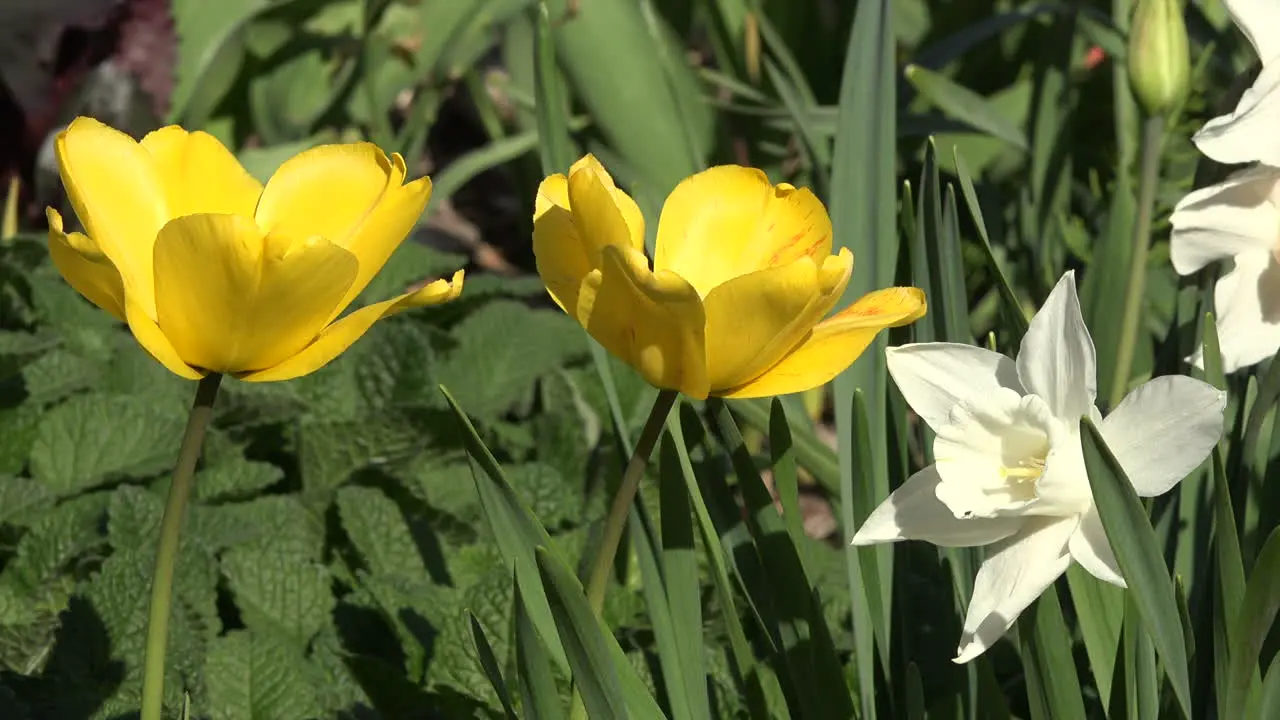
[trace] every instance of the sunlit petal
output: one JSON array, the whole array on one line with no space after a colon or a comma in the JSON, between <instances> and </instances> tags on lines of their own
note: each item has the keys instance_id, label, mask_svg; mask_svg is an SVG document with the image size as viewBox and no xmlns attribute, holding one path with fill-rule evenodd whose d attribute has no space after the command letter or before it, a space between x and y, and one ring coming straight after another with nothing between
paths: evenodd
<instances>
[{"instance_id":1,"label":"sunlit petal","mask_svg":"<svg viewBox=\"0 0 1280 720\"><path fill-rule=\"evenodd\" d=\"M657 387L678 390L693 398L705 399L709 392L705 340L705 316L700 298L690 285L674 273L649 271L645 257L637 250L615 246L604 248L601 268L590 273L585 280L578 302L577 318L595 339L610 352L636 369L646 381Z\"/></svg>"},{"instance_id":2,"label":"sunlit petal","mask_svg":"<svg viewBox=\"0 0 1280 720\"><path fill-rule=\"evenodd\" d=\"M1029 518L1018 533L994 545L975 577L973 593L969 603L955 662L966 663L981 655L1005 634L1022 612L1065 572L1071 561L1066 545L1079 523L1077 516L1066 518L1046 517Z\"/></svg>"},{"instance_id":3,"label":"sunlit petal","mask_svg":"<svg viewBox=\"0 0 1280 720\"><path fill-rule=\"evenodd\" d=\"M277 365L264 370L241 375L240 379L249 382L263 382L287 380L314 372L329 363L361 337L379 320L410 309L449 302L457 298L462 291L464 272L460 270L449 280L437 280L418 290L355 310L328 327L311 343L299 352Z\"/></svg>"},{"instance_id":4,"label":"sunlit petal","mask_svg":"<svg viewBox=\"0 0 1280 720\"><path fill-rule=\"evenodd\" d=\"M1069 540L1068 547L1071 557L1096 578L1120 587L1127 587L1113 550L1104 530L1100 516L1095 508L1091 508L1081 516L1079 527Z\"/></svg>"},{"instance_id":5,"label":"sunlit petal","mask_svg":"<svg viewBox=\"0 0 1280 720\"><path fill-rule=\"evenodd\" d=\"M1024 392L1013 360L998 353L974 346L954 343L921 343L888 348L886 352L888 370L909 405L935 432L946 424L951 410L965 398L988 398L1000 388L1007 388L1020 394Z\"/></svg>"},{"instance_id":6,"label":"sunlit petal","mask_svg":"<svg viewBox=\"0 0 1280 720\"><path fill-rule=\"evenodd\" d=\"M1203 463L1222 437L1227 394L1204 382L1182 375L1157 377L1135 389L1102 422L1100 427L1108 447L1120 463L1139 496L1152 497L1164 494Z\"/></svg>"},{"instance_id":7,"label":"sunlit petal","mask_svg":"<svg viewBox=\"0 0 1280 720\"><path fill-rule=\"evenodd\" d=\"M62 216L55 210L48 207L46 214L49 224L49 250L52 261L68 284L93 303L121 321L125 321L123 282L118 271L93 240L80 232L64 233Z\"/></svg>"},{"instance_id":8,"label":"sunlit petal","mask_svg":"<svg viewBox=\"0 0 1280 720\"><path fill-rule=\"evenodd\" d=\"M1019 375L1026 390L1045 398L1056 417L1076 421L1094 406L1096 395L1096 366L1094 345L1082 318L1073 271L1067 271L1059 281L1031 322L1016 360Z\"/></svg>"},{"instance_id":9,"label":"sunlit petal","mask_svg":"<svg viewBox=\"0 0 1280 720\"><path fill-rule=\"evenodd\" d=\"M852 270L852 255L843 250L839 256L830 256L824 266L819 267L807 256L786 265L780 265L733 278L713 289L704 299L707 322L707 341L710 382L713 389L737 387L758 376L781 360L830 310L843 294Z\"/></svg>"},{"instance_id":10,"label":"sunlit petal","mask_svg":"<svg viewBox=\"0 0 1280 720\"><path fill-rule=\"evenodd\" d=\"M675 271L691 283L703 296L730 278L807 257L820 264L832 251L831 223L823 205L810 190L783 184L774 187L759 169L728 165L714 167L686 179L675 188L663 206L657 237L655 269Z\"/></svg>"},{"instance_id":11,"label":"sunlit petal","mask_svg":"<svg viewBox=\"0 0 1280 720\"><path fill-rule=\"evenodd\" d=\"M1170 256L1175 271L1184 275L1198 271L1209 263L1245 252L1258 250L1269 251L1280 243L1280 208L1276 206L1277 192L1280 187L1280 169L1259 166L1234 174L1222 183L1196 190L1184 197L1178 204L1170 218L1173 228L1170 240Z\"/></svg>"},{"instance_id":12,"label":"sunlit petal","mask_svg":"<svg viewBox=\"0 0 1280 720\"><path fill-rule=\"evenodd\" d=\"M161 230L155 251L158 325L187 364L213 371L235 373L271 368L297 353L317 336L356 275L358 262L352 254L322 238L291 239L279 234L264 236L250 218L231 215L193 215L173 220Z\"/></svg>"},{"instance_id":13,"label":"sunlit petal","mask_svg":"<svg viewBox=\"0 0 1280 720\"><path fill-rule=\"evenodd\" d=\"M202 131L189 132L178 126L167 126L147 134L140 143L150 155L165 191L170 218L199 213L225 213L251 217L263 187L216 138Z\"/></svg>"},{"instance_id":14,"label":"sunlit petal","mask_svg":"<svg viewBox=\"0 0 1280 720\"><path fill-rule=\"evenodd\" d=\"M343 247L386 192L400 186L404 177L403 161L396 162L371 142L320 146L304 151L284 162L269 179L256 208L255 219L264 232L281 234L288 237L306 237L319 236Z\"/></svg>"},{"instance_id":15,"label":"sunlit petal","mask_svg":"<svg viewBox=\"0 0 1280 720\"><path fill-rule=\"evenodd\" d=\"M942 547L965 547L986 545L1003 539L1018 531L1024 519L1016 517L974 518L960 519L936 497L936 491L941 479L935 466L929 466L912 476L872 512L852 540L852 545L866 545L904 540L923 540Z\"/></svg>"},{"instance_id":16,"label":"sunlit petal","mask_svg":"<svg viewBox=\"0 0 1280 720\"><path fill-rule=\"evenodd\" d=\"M152 250L158 231L170 218L164 186L149 153L129 136L90 118L78 117L56 138L55 147L61 178L78 218L101 250L118 269L131 300L154 318L155 307L152 277Z\"/></svg>"},{"instance_id":17,"label":"sunlit petal","mask_svg":"<svg viewBox=\"0 0 1280 720\"><path fill-rule=\"evenodd\" d=\"M915 288L889 288L865 295L846 309L817 325L803 341L777 364L758 377L734 389L716 393L728 397L759 397L800 392L827 383L852 364L881 330L910 323L924 315L927 308L923 292Z\"/></svg>"}]
</instances>

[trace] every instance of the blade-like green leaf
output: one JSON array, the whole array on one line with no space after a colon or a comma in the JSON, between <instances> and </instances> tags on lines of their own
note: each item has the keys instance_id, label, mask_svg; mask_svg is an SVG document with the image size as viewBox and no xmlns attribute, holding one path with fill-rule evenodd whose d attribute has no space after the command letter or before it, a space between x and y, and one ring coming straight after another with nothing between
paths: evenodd
<instances>
[{"instance_id":1,"label":"blade-like green leaf","mask_svg":"<svg viewBox=\"0 0 1280 720\"><path fill-rule=\"evenodd\" d=\"M473 639L483 671L496 693L508 720L518 720L507 684L501 673L497 659L483 628L474 614L468 611L468 616Z\"/></svg>"},{"instance_id":2,"label":"blade-like green leaf","mask_svg":"<svg viewBox=\"0 0 1280 720\"><path fill-rule=\"evenodd\" d=\"M553 658L563 668L568 669L567 659L561 646L536 564L535 547L553 547L549 535L512 488L494 457L480 439L469 419L442 385L441 391L459 423L465 445L472 462L472 474L486 518L505 561L514 568L523 589L526 608L540 636L544 639Z\"/></svg>"},{"instance_id":3,"label":"blade-like green leaf","mask_svg":"<svg viewBox=\"0 0 1280 720\"><path fill-rule=\"evenodd\" d=\"M1023 612L1018 621L1019 635L1023 649L1022 657L1027 684L1028 699L1032 717L1038 720L1083 720L1086 716L1070 643L1063 640L1071 636L1063 617L1055 586L1050 586L1033 605Z\"/></svg>"},{"instance_id":4,"label":"blade-like green leaf","mask_svg":"<svg viewBox=\"0 0 1280 720\"><path fill-rule=\"evenodd\" d=\"M654 640L664 683L667 689L668 703L674 720L685 720L690 717L690 709L684 685L686 673L682 666L682 655L678 637L673 627L665 580L659 558L659 549L655 540L651 521L639 501L632 506L629 516L628 531L640 573L649 620L654 632Z\"/></svg>"},{"instance_id":5,"label":"blade-like green leaf","mask_svg":"<svg viewBox=\"0 0 1280 720\"><path fill-rule=\"evenodd\" d=\"M1268 719L1256 713L1256 704L1260 698L1261 689L1258 682L1258 669L1259 655L1280 607L1280 527L1269 535L1254 565L1239 612L1230 626L1230 669L1228 677L1224 717Z\"/></svg>"},{"instance_id":6,"label":"blade-like green leaf","mask_svg":"<svg viewBox=\"0 0 1280 720\"><path fill-rule=\"evenodd\" d=\"M538 148L544 174L563 173L567 172L576 155L569 133L569 122L568 104L563 91L555 56L555 46L550 25L549 12L544 1L529 9L534 29L534 86Z\"/></svg>"},{"instance_id":7,"label":"blade-like green leaf","mask_svg":"<svg viewBox=\"0 0 1280 720\"><path fill-rule=\"evenodd\" d=\"M995 107L985 98L940 74L912 64L906 68L905 75L910 83L944 113L996 138L1000 139L1021 150L1027 150L1028 144L1025 133Z\"/></svg>"},{"instance_id":8,"label":"blade-like green leaf","mask_svg":"<svg viewBox=\"0 0 1280 720\"><path fill-rule=\"evenodd\" d=\"M996 259L988 233L977 194L970 175L958 149L953 154L961 189L971 216L979 233L980 245L990 271L997 281L997 288L1003 301L1007 317L1013 324L1015 345L1019 342L1029 326L1029 319L1003 270Z\"/></svg>"},{"instance_id":9,"label":"blade-like green leaf","mask_svg":"<svg viewBox=\"0 0 1280 720\"><path fill-rule=\"evenodd\" d=\"M680 658L681 676L668 685L672 693L682 691L687 703L689 718L711 720L710 702L707 690L706 665L704 653L702 601L694 536L692 507L683 473L682 461L672 431L664 432L660 449L659 482L662 572L676 651Z\"/></svg>"},{"instance_id":10,"label":"blade-like green leaf","mask_svg":"<svg viewBox=\"0 0 1280 720\"><path fill-rule=\"evenodd\" d=\"M779 398L773 398L770 410L769 446L774 485L782 507L783 519L793 543L800 551L802 560L807 568L810 566L804 550L807 546L802 543L805 535L799 501L798 475L790 427L785 411Z\"/></svg>"},{"instance_id":11,"label":"blade-like green leaf","mask_svg":"<svg viewBox=\"0 0 1280 720\"><path fill-rule=\"evenodd\" d=\"M764 484L728 407L721 399L710 399L706 404L734 467L748 512L748 525L755 540L764 574L772 593L784 658L805 715L812 717L853 717L854 711L840 668L840 661L831 641L825 618L810 591L811 586L798 552Z\"/></svg>"},{"instance_id":12,"label":"blade-like green leaf","mask_svg":"<svg viewBox=\"0 0 1280 720\"><path fill-rule=\"evenodd\" d=\"M863 0L857 3L842 70L830 198L834 236L858 258L861 270L849 281L841 306L870 291L894 284L898 256L896 140L896 41L893 26L893 4L886 0ZM835 382L835 397L848 399L856 389L863 391L870 420L869 456L855 457L852 440L855 422L849 402L842 400L835 405L840 474L841 522L847 546L857 526L857 514L869 512L873 505L858 506L865 492L878 501L889 495L890 483L887 434L884 427L887 414L887 373L884 356L887 339L882 333L851 368L842 373ZM874 634L891 627L893 549L884 546L845 552L853 612L854 658L862 719L876 720ZM884 647L881 659L887 659L888 647ZM865 488L856 486L858 475Z\"/></svg>"},{"instance_id":13,"label":"blade-like green leaf","mask_svg":"<svg viewBox=\"0 0 1280 720\"><path fill-rule=\"evenodd\" d=\"M560 704L560 698L544 643L530 618L524 602L517 574L513 573L512 580L514 587L513 606L513 634L516 651L517 676L522 708L528 720L563 720L565 714Z\"/></svg>"},{"instance_id":14,"label":"blade-like green leaf","mask_svg":"<svg viewBox=\"0 0 1280 720\"><path fill-rule=\"evenodd\" d=\"M543 546L536 549L539 573L548 592L547 597L577 686L590 717L649 720L665 717L602 620L592 612L580 583L567 566Z\"/></svg>"},{"instance_id":15,"label":"blade-like green leaf","mask_svg":"<svg viewBox=\"0 0 1280 720\"><path fill-rule=\"evenodd\" d=\"M1081 418L1080 428L1085 464L1095 503L1137 611L1160 656L1178 702L1185 716L1191 717L1190 683L1185 642L1174 593L1174 587L1146 512L1134 489L1097 428L1089 418Z\"/></svg>"},{"instance_id":16,"label":"blade-like green leaf","mask_svg":"<svg viewBox=\"0 0 1280 720\"><path fill-rule=\"evenodd\" d=\"M1067 571L1067 578L1090 667L1099 696L1104 706L1108 704L1112 691L1112 681L1116 671L1115 664L1121 636L1121 628L1124 618L1125 590L1099 580L1074 563Z\"/></svg>"}]
</instances>

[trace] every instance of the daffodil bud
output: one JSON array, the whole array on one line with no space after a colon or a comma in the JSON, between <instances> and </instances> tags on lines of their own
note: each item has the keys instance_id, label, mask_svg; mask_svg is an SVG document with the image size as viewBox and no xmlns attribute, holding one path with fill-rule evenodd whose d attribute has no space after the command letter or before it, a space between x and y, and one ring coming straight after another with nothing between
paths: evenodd
<instances>
[{"instance_id":1,"label":"daffodil bud","mask_svg":"<svg viewBox=\"0 0 1280 720\"><path fill-rule=\"evenodd\" d=\"M1151 115L1164 115L1180 104L1188 92L1191 72L1187 33L1180 0L1137 0L1129 36L1128 57L1128 71L1133 93L1145 112Z\"/></svg>"}]
</instances>

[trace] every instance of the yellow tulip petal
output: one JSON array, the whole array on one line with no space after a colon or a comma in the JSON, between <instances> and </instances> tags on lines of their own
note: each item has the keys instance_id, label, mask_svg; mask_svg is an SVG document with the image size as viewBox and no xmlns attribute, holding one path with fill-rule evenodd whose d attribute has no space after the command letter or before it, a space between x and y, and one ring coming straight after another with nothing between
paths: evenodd
<instances>
[{"instance_id":1,"label":"yellow tulip petal","mask_svg":"<svg viewBox=\"0 0 1280 720\"><path fill-rule=\"evenodd\" d=\"M357 275L358 263L354 255L323 238L292 239L280 234L264 235L250 218L233 215L200 214L174 219L160 231L155 252L158 326L188 364L213 371L233 373L258 370L274 366L305 348L320 332Z\"/></svg>"},{"instance_id":2,"label":"yellow tulip petal","mask_svg":"<svg viewBox=\"0 0 1280 720\"><path fill-rule=\"evenodd\" d=\"M429 178L423 177L403 186L391 188L373 210L343 244L346 249L358 258L359 270L355 280L329 320L341 313L367 286L419 221L430 199L432 186Z\"/></svg>"},{"instance_id":3,"label":"yellow tulip petal","mask_svg":"<svg viewBox=\"0 0 1280 720\"><path fill-rule=\"evenodd\" d=\"M130 137L91 118L78 117L56 137L55 148L61 178L78 217L91 238L118 269L131 300L139 303L144 310L153 315L155 310L152 276L152 250L158 230L169 220L165 188L148 152Z\"/></svg>"},{"instance_id":4,"label":"yellow tulip petal","mask_svg":"<svg viewBox=\"0 0 1280 720\"><path fill-rule=\"evenodd\" d=\"M821 269L807 256L788 264L757 271L731 279L713 289L704 299L706 318L706 337L710 384L713 389L734 388L756 377L780 361L827 314L842 295L851 273L853 255L844 249L840 255L828 257Z\"/></svg>"},{"instance_id":5,"label":"yellow tulip petal","mask_svg":"<svg viewBox=\"0 0 1280 720\"><path fill-rule=\"evenodd\" d=\"M166 192L170 217L201 213L227 213L252 217L262 189L261 184L246 171L233 154L214 137L202 131L189 132L178 126L167 126L147 134L140 143L150 154Z\"/></svg>"},{"instance_id":6,"label":"yellow tulip petal","mask_svg":"<svg viewBox=\"0 0 1280 720\"><path fill-rule=\"evenodd\" d=\"M654 266L656 270L670 270L687 279L704 297L715 287L734 277L769 267L788 264L806 256L819 263L832 252L831 222L823 205L810 190L783 184L772 186L761 170L737 166L716 166L681 181L665 201L659 222Z\"/></svg>"},{"instance_id":7,"label":"yellow tulip petal","mask_svg":"<svg viewBox=\"0 0 1280 720\"><path fill-rule=\"evenodd\" d=\"M677 275L667 272L651 273L643 253L631 248L611 246L603 249L601 268L588 274L581 289L576 317L589 333L609 351L636 369L647 382L659 388L678 390L693 398L704 399L709 392L705 343L705 317L701 301L694 288Z\"/></svg>"},{"instance_id":8,"label":"yellow tulip petal","mask_svg":"<svg viewBox=\"0 0 1280 720\"><path fill-rule=\"evenodd\" d=\"M584 278L595 266L588 253L574 224L572 215L568 208L568 182L566 176L558 174L546 177L540 184L535 202L533 237L533 249L537 271L553 300L571 316L576 313L578 292Z\"/></svg>"},{"instance_id":9,"label":"yellow tulip petal","mask_svg":"<svg viewBox=\"0 0 1280 720\"><path fill-rule=\"evenodd\" d=\"M895 287L869 293L844 310L816 326L808 337L794 350L760 377L730 391L719 394L725 397L752 398L801 392L826 383L851 365L870 344L877 333L886 328L908 324L925 315L926 304L923 292L916 288Z\"/></svg>"},{"instance_id":10,"label":"yellow tulip petal","mask_svg":"<svg viewBox=\"0 0 1280 720\"><path fill-rule=\"evenodd\" d=\"M131 331L138 343L154 358L174 374L187 379L198 380L205 376L205 372L186 363L157 324L139 304L130 301L126 299L126 317Z\"/></svg>"},{"instance_id":11,"label":"yellow tulip petal","mask_svg":"<svg viewBox=\"0 0 1280 720\"><path fill-rule=\"evenodd\" d=\"M81 233L64 233L62 216L52 208L47 208L46 213L49 224L49 250L52 261L68 284L89 300L121 321L125 321L123 282L116 268L92 239Z\"/></svg>"},{"instance_id":12,"label":"yellow tulip petal","mask_svg":"<svg viewBox=\"0 0 1280 720\"><path fill-rule=\"evenodd\" d=\"M567 190L570 211L581 238L585 241L588 256L595 268L600 261L596 259L603 246L614 245L642 250L644 234L643 217L634 201L616 186L612 178L594 156L588 154L574 164L568 177Z\"/></svg>"},{"instance_id":13,"label":"yellow tulip petal","mask_svg":"<svg viewBox=\"0 0 1280 720\"><path fill-rule=\"evenodd\" d=\"M260 227L269 233L279 232L289 237L321 236L342 247L388 189L399 187L404 177L403 160L389 158L373 143L322 145L305 151L284 162L270 178L258 202L255 217Z\"/></svg>"},{"instance_id":14,"label":"yellow tulip petal","mask_svg":"<svg viewBox=\"0 0 1280 720\"><path fill-rule=\"evenodd\" d=\"M437 280L416 291L356 310L326 328L312 343L295 355L268 369L242 375L240 379L249 382L266 382L292 379L314 372L337 357L368 331L373 324L381 319L409 309L448 302L457 298L462 291L464 272L459 269L450 280Z\"/></svg>"}]
</instances>

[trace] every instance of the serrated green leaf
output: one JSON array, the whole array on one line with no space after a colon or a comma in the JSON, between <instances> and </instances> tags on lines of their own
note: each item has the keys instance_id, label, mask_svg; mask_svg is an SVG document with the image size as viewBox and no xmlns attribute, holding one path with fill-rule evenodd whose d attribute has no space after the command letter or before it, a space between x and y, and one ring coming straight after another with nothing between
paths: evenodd
<instances>
[{"instance_id":1,"label":"serrated green leaf","mask_svg":"<svg viewBox=\"0 0 1280 720\"><path fill-rule=\"evenodd\" d=\"M360 421L347 421L329 422L321 420L304 421L298 428L299 458L302 474L304 500L319 505L327 504L332 492L346 482L354 472L367 467L384 465L407 460L417 453L421 445L421 433L415 428L392 417L378 417Z\"/></svg>"},{"instance_id":2,"label":"serrated green leaf","mask_svg":"<svg viewBox=\"0 0 1280 720\"><path fill-rule=\"evenodd\" d=\"M396 576L423 581L430 579L410 529L398 505L378 489L365 487L344 487L337 493L336 503L343 528L362 557L370 572L376 575Z\"/></svg>"},{"instance_id":3,"label":"serrated green leaf","mask_svg":"<svg viewBox=\"0 0 1280 720\"><path fill-rule=\"evenodd\" d=\"M300 649L287 638L280 638L263 631L236 630L214 641L210 648L204 671L209 700L208 711L214 720L293 720L304 717L321 717L321 710L317 701L318 688L310 682L306 661Z\"/></svg>"},{"instance_id":4,"label":"serrated green leaf","mask_svg":"<svg viewBox=\"0 0 1280 720\"><path fill-rule=\"evenodd\" d=\"M118 476L154 474L172 466L186 421L186 415L180 408L165 404L156 404L143 397L88 394L75 397L49 411L41 420L30 458L32 475L56 495L63 496L90 489Z\"/></svg>"},{"instance_id":5,"label":"serrated green leaf","mask_svg":"<svg viewBox=\"0 0 1280 720\"><path fill-rule=\"evenodd\" d=\"M241 456L229 461L225 461L213 464L197 472L194 483L195 497L202 502L222 502L247 499L282 480L285 473L277 466L269 463L249 460Z\"/></svg>"},{"instance_id":6,"label":"serrated green leaf","mask_svg":"<svg viewBox=\"0 0 1280 720\"><path fill-rule=\"evenodd\" d=\"M0 524L10 524L22 526L32 525L44 510L52 506L53 496L43 485L28 478L24 478L0 475Z\"/></svg>"},{"instance_id":7,"label":"serrated green leaf","mask_svg":"<svg viewBox=\"0 0 1280 720\"><path fill-rule=\"evenodd\" d=\"M577 324L560 312L534 311L517 302L500 300L491 302L471 314L455 327L454 332L458 344L441 362L437 372L441 383L451 388L461 406L476 417L490 419L500 415L530 391L536 379L586 351L583 332Z\"/></svg>"},{"instance_id":8,"label":"serrated green leaf","mask_svg":"<svg viewBox=\"0 0 1280 720\"><path fill-rule=\"evenodd\" d=\"M335 603L328 570L314 559L318 547L299 546L295 543L272 541L233 547L222 556L222 570L246 625L251 630L281 634L303 648L319 632L332 625L332 613Z\"/></svg>"}]
</instances>

